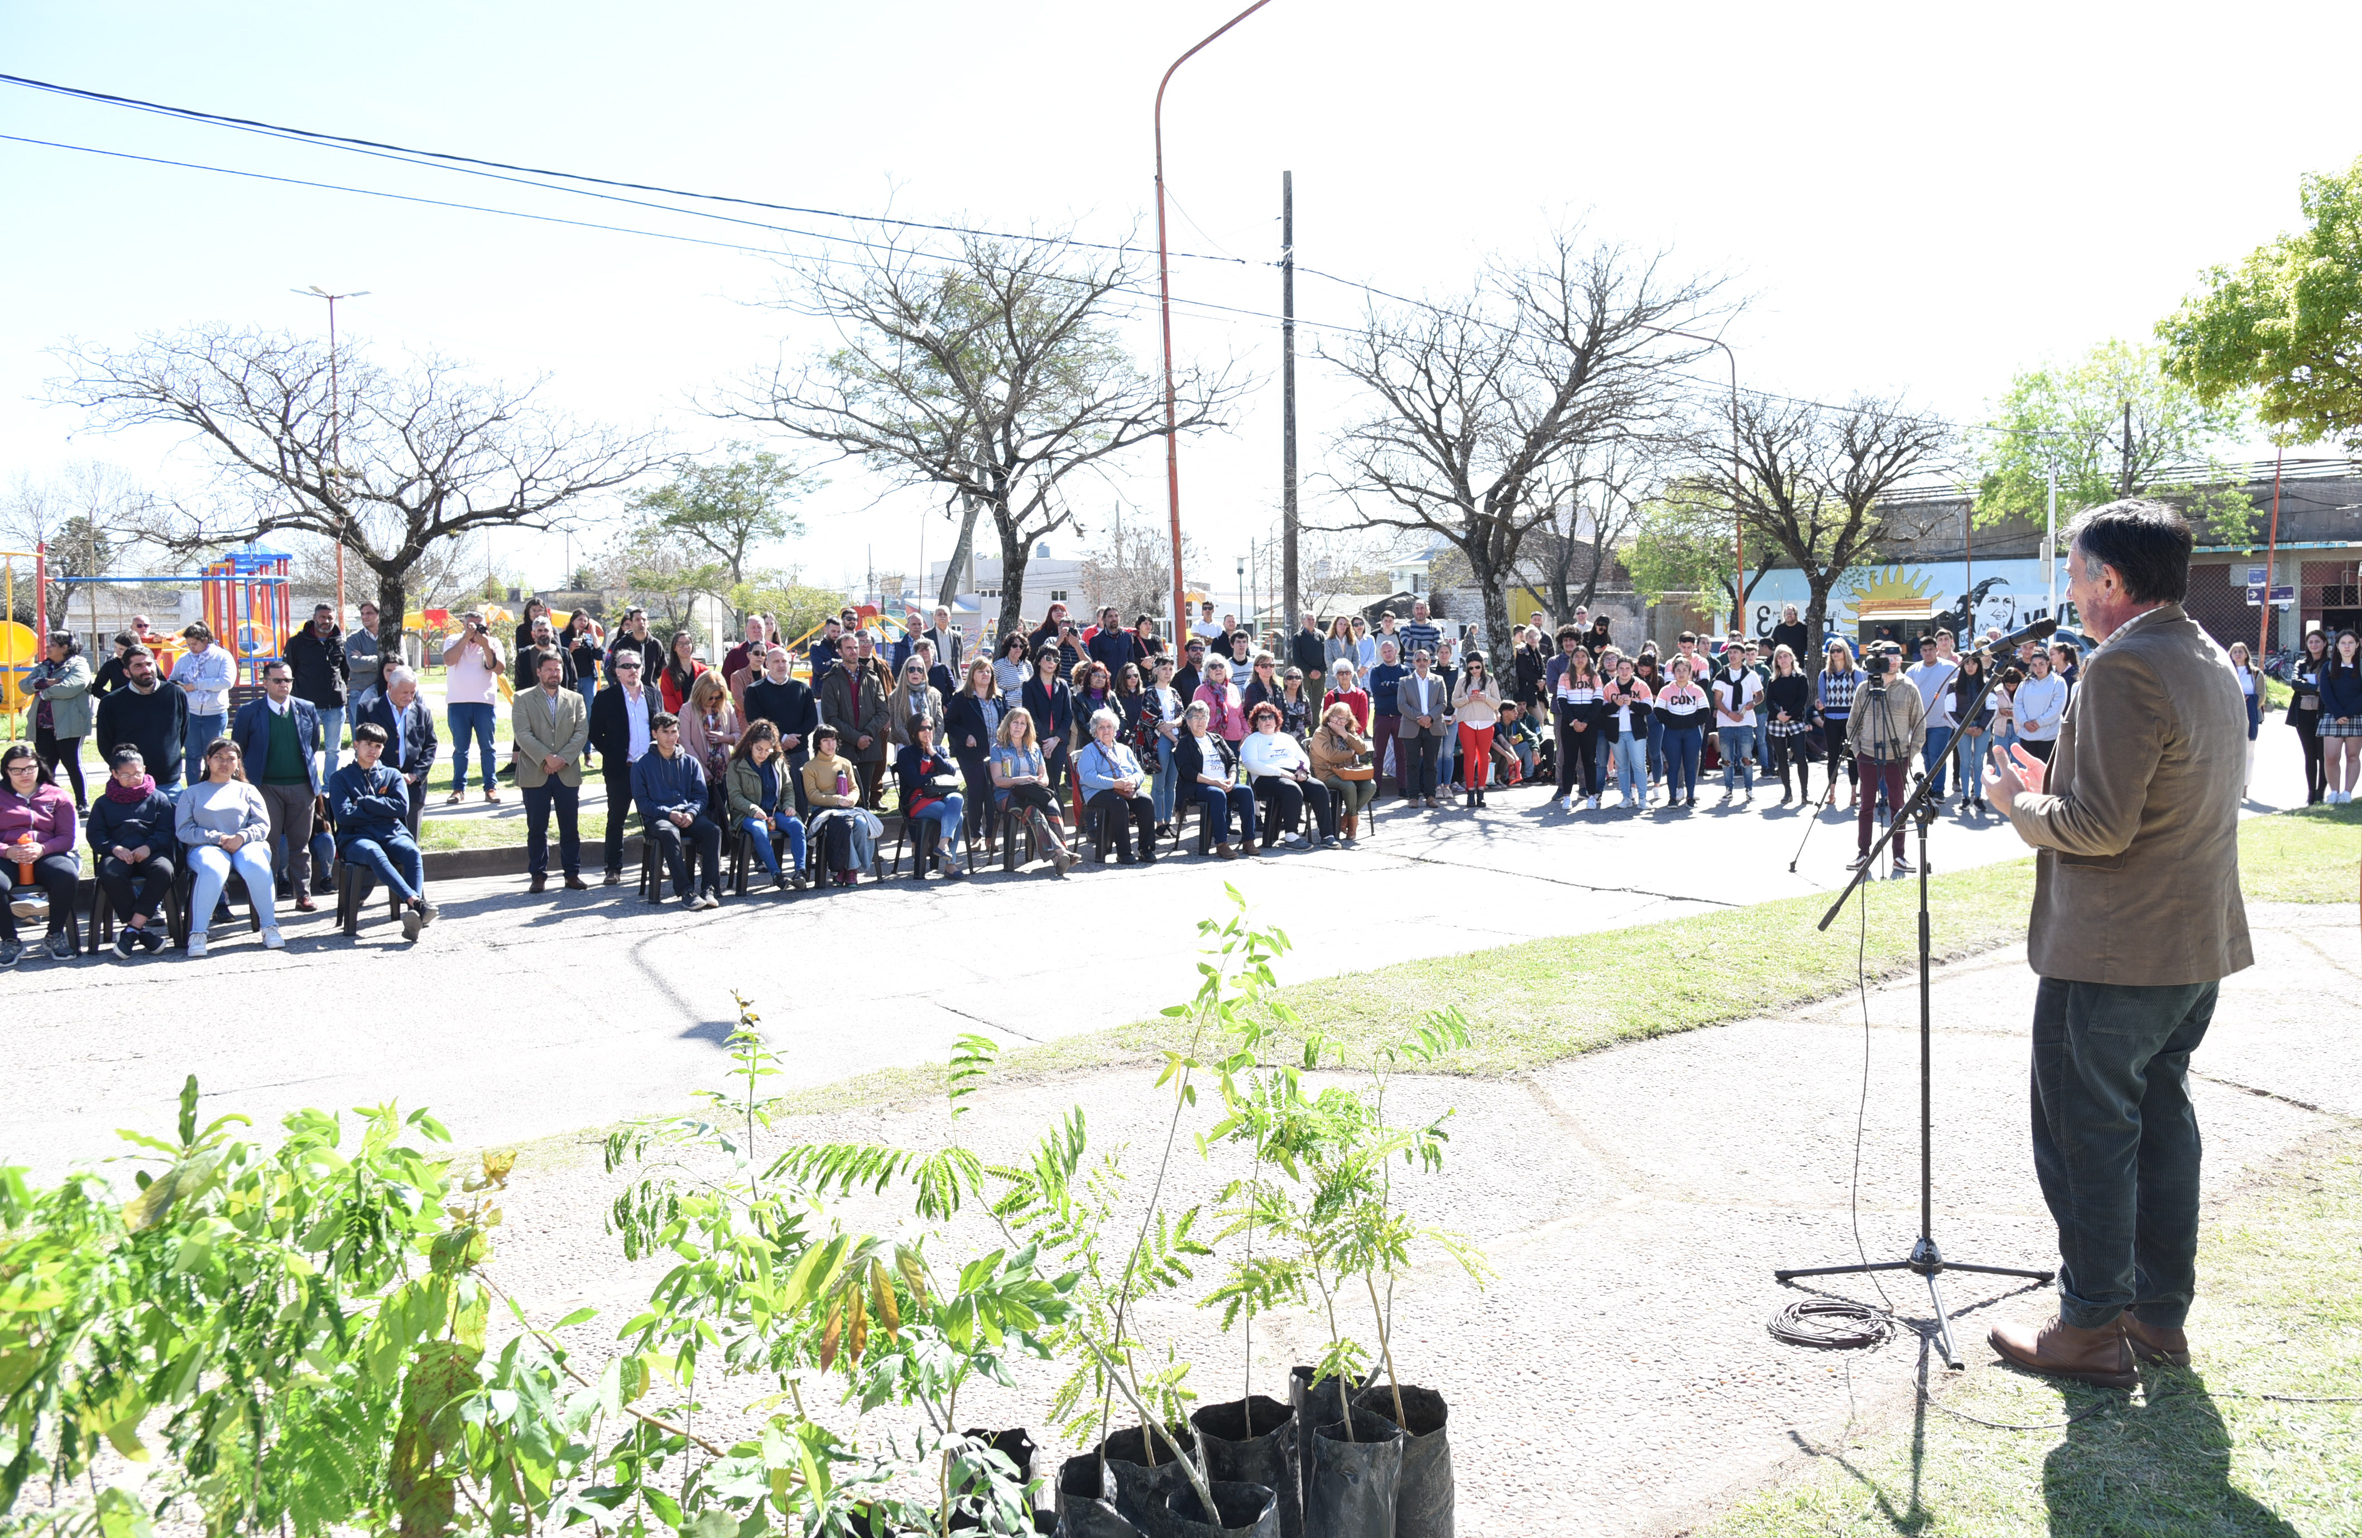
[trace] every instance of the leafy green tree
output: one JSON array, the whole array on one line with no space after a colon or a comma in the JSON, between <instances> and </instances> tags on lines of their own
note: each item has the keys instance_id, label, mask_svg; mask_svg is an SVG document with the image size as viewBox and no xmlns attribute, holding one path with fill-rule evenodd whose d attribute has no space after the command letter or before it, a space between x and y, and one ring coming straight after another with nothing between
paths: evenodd
<instances>
[{"instance_id":1,"label":"leafy green tree","mask_svg":"<svg viewBox=\"0 0 2362 1538\"><path fill-rule=\"evenodd\" d=\"M731 586L747 581L747 553L758 543L779 541L801 533L803 526L788 505L822 484L807 470L775 453L733 443L729 451L736 457L719 464L684 463L669 483L633 495L628 504L634 513L653 517L658 529L682 536L712 556L726 570Z\"/></svg>"},{"instance_id":2,"label":"leafy green tree","mask_svg":"<svg viewBox=\"0 0 2362 1538\"><path fill-rule=\"evenodd\" d=\"M2169 473L2207 462L2215 446L2239 432L2245 417L2243 397L2228 390L2212 398L2167 370L2165 349L2110 340L2070 365L2045 365L2019 373L1993 413L1993 425L1977 457L1976 520L1987 525L2014 516L2040 520L2045 516L2048 471L2057 465L2060 516L2138 493L2193 498L2190 475ZM2217 491L2198 512L2201 521L2252 512L2242 492L2233 502Z\"/></svg>"},{"instance_id":3,"label":"leafy green tree","mask_svg":"<svg viewBox=\"0 0 2362 1538\"><path fill-rule=\"evenodd\" d=\"M2256 415L2287 442L2340 441L2351 450L2362 450L2362 157L2343 174L2304 176L2299 199L2306 226L2252 251L2236 268L2210 268L2203 289L2158 326L2168 372L2210 405L2235 399L2250 388L2257 392Z\"/></svg>"},{"instance_id":4,"label":"leafy green tree","mask_svg":"<svg viewBox=\"0 0 2362 1538\"><path fill-rule=\"evenodd\" d=\"M1710 491L1690 487L1645 501L1638 511L1632 542L1623 556L1636 590L1655 603L1671 595L1713 595L1713 607L1733 600L1734 521L1725 502L1717 502Z\"/></svg>"}]
</instances>

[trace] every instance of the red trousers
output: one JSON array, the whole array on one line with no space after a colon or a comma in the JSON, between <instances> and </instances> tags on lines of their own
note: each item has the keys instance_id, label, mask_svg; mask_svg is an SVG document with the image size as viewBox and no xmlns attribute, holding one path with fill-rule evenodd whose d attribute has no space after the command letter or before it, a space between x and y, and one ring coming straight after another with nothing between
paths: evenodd
<instances>
[{"instance_id":1,"label":"red trousers","mask_svg":"<svg viewBox=\"0 0 2362 1538\"><path fill-rule=\"evenodd\" d=\"M1884 763L1858 753L1855 757L1858 777L1863 787L1858 809L1858 852L1867 853L1873 840L1873 818L1881 787L1883 785L1890 817L1900 810L1905 790L1905 765L1900 763Z\"/></svg>"}]
</instances>

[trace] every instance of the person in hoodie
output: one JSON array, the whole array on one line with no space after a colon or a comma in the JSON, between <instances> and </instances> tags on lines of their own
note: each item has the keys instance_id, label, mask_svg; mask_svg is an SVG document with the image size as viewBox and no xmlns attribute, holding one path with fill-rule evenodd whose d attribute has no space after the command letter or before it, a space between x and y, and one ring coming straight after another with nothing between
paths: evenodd
<instances>
[{"instance_id":1,"label":"person in hoodie","mask_svg":"<svg viewBox=\"0 0 2362 1538\"><path fill-rule=\"evenodd\" d=\"M353 729L354 759L332 776L326 789L340 857L347 866L367 869L385 882L400 904L404 937L414 941L438 912L424 894L423 857L409 830L411 795L405 775L381 761L389 740L386 730L374 721L364 721Z\"/></svg>"},{"instance_id":2,"label":"person in hoodie","mask_svg":"<svg viewBox=\"0 0 2362 1538\"><path fill-rule=\"evenodd\" d=\"M170 893L177 873L173 802L156 787L137 748L124 747L111 754L110 777L87 817L87 837L96 858L96 882L110 903L120 927L113 949L120 958L162 950L167 940L156 920L158 909Z\"/></svg>"}]
</instances>

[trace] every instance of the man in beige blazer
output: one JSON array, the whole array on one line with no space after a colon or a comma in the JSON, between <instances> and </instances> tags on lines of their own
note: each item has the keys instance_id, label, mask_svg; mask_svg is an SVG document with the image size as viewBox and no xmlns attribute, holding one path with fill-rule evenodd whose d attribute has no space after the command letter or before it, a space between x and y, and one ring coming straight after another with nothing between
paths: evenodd
<instances>
[{"instance_id":1,"label":"man in beige blazer","mask_svg":"<svg viewBox=\"0 0 2362 1538\"><path fill-rule=\"evenodd\" d=\"M564 660L552 651L539 658L537 686L518 695L512 705L513 768L527 814L530 891L537 894L545 891L548 866L547 831L552 805L557 810L564 884L570 891L587 889L580 875L578 807L583 755L588 735L587 708L579 692L564 685Z\"/></svg>"},{"instance_id":2,"label":"man in beige blazer","mask_svg":"<svg viewBox=\"0 0 2362 1538\"><path fill-rule=\"evenodd\" d=\"M1990 1340L2003 1357L2032 1370L2122 1388L2135 1383L2134 1358L2186 1364L2198 1220L2201 1138L2186 1084L2189 1057L2207 1032L2222 977L2252 964L2237 867L2237 821L2246 743L2245 702L2226 655L2182 609L2193 542L2189 526L2164 503L2131 498L2087 511L2069 527L2069 598L2100 646L2084 667L2049 762L1996 749L1993 803L2038 853L2028 957L2040 980L2033 1019L2033 1162L2060 1236L2059 1314L2039 1329L1996 1327Z\"/></svg>"}]
</instances>

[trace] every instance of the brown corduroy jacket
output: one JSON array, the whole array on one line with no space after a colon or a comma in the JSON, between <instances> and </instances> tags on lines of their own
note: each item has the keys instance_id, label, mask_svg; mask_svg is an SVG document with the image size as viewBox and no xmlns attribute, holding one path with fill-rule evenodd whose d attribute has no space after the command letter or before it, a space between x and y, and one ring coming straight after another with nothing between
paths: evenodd
<instances>
[{"instance_id":1,"label":"brown corduroy jacket","mask_svg":"<svg viewBox=\"0 0 2362 1538\"><path fill-rule=\"evenodd\" d=\"M2016 796L2009 817L2022 837L2039 850L2028 954L2033 971L2049 979L2157 987L2213 981L2253 964L2239 883L2236 833L2246 746L2245 702L2226 654L2177 604L2164 604L2119 628L2087 661L2065 715L2041 793Z\"/></svg>"}]
</instances>

